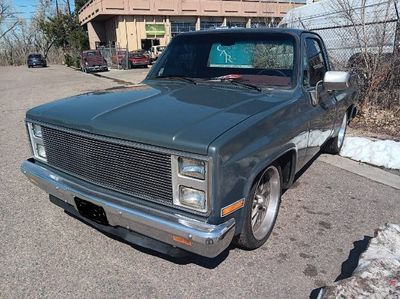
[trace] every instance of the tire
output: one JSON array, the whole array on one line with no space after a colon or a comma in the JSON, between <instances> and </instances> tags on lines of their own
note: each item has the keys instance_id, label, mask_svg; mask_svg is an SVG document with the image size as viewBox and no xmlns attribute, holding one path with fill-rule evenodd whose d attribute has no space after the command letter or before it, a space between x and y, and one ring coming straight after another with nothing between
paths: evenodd
<instances>
[{"instance_id":1,"label":"tire","mask_svg":"<svg viewBox=\"0 0 400 299\"><path fill-rule=\"evenodd\" d=\"M339 130L338 135L335 137L330 139L327 143L324 150L326 153L335 154L339 154L343 146L344 141L347 129L348 118L347 111L343 117L340 129Z\"/></svg>"},{"instance_id":2,"label":"tire","mask_svg":"<svg viewBox=\"0 0 400 299\"><path fill-rule=\"evenodd\" d=\"M251 191L250 200L247 205L245 216L241 233L236 241L236 245L247 250L253 250L263 245L269 237L275 224L279 211L281 201L283 180L280 166L276 164L268 166L261 176L253 186ZM269 196L265 196L267 192Z\"/></svg>"}]
</instances>

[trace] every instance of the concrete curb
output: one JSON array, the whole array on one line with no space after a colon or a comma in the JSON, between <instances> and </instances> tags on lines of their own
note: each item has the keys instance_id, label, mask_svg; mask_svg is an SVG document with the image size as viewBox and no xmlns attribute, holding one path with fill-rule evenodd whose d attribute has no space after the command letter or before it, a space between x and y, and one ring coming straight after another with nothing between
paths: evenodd
<instances>
[{"instance_id":1,"label":"concrete curb","mask_svg":"<svg viewBox=\"0 0 400 299\"><path fill-rule=\"evenodd\" d=\"M381 169L358 162L352 160L347 158L339 157L341 156L322 154L317 160L337 167L369 179L394 188L400 190L400 176L390 173Z\"/></svg>"}]
</instances>

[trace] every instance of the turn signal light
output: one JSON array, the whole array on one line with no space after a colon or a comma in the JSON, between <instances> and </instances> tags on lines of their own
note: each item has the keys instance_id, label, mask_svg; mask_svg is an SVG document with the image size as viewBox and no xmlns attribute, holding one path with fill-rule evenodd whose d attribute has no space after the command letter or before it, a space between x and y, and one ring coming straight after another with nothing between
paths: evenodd
<instances>
[{"instance_id":1,"label":"turn signal light","mask_svg":"<svg viewBox=\"0 0 400 299\"><path fill-rule=\"evenodd\" d=\"M221 209L221 217L224 217L230 214L243 207L244 207L245 200L244 199L240 199L232 204L225 207Z\"/></svg>"},{"instance_id":2,"label":"turn signal light","mask_svg":"<svg viewBox=\"0 0 400 299\"><path fill-rule=\"evenodd\" d=\"M192 241L183 237L174 235L172 235L172 238L175 242L183 244L188 246L192 246Z\"/></svg>"}]
</instances>

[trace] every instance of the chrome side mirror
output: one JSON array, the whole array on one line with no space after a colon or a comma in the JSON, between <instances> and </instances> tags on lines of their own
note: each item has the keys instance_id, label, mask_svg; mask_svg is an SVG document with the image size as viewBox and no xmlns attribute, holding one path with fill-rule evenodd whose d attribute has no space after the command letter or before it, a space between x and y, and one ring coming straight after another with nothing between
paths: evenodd
<instances>
[{"instance_id":1,"label":"chrome side mirror","mask_svg":"<svg viewBox=\"0 0 400 299\"><path fill-rule=\"evenodd\" d=\"M348 72L334 71L328 71L327 73L326 71L323 82L325 90L335 91L348 89L347 88L349 87L350 75Z\"/></svg>"}]
</instances>

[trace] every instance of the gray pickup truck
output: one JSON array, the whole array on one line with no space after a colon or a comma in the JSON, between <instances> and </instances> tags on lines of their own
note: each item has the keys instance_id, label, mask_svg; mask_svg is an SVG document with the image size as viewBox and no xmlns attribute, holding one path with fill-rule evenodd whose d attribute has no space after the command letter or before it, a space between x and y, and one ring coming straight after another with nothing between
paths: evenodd
<instances>
[{"instance_id":1,"label":"gray pickup truck","mask_svg":"<svg viewBox=\"0 0 400 299\"><path fill-rule=\"evenodd\" d=\"M171 255L189 252L208 257L215 257L228 248L232 242L243 249L257 249L268 239L277 218L283 190L290 187L299 171L322 150L337 154L342 147L347 125L356 113L355 103L356 89L349 85L349 73L331 71L323 41L316 33L297 30L277 29L232 29L187 33L175 37L148 74L142 85L124 89L94 92L59 100L29 110L25 116L33 157L23 162L21 168L29 180L50 194L50 201L98 230L117 236L128 242Z\"/></svg>"}]
</instances>

